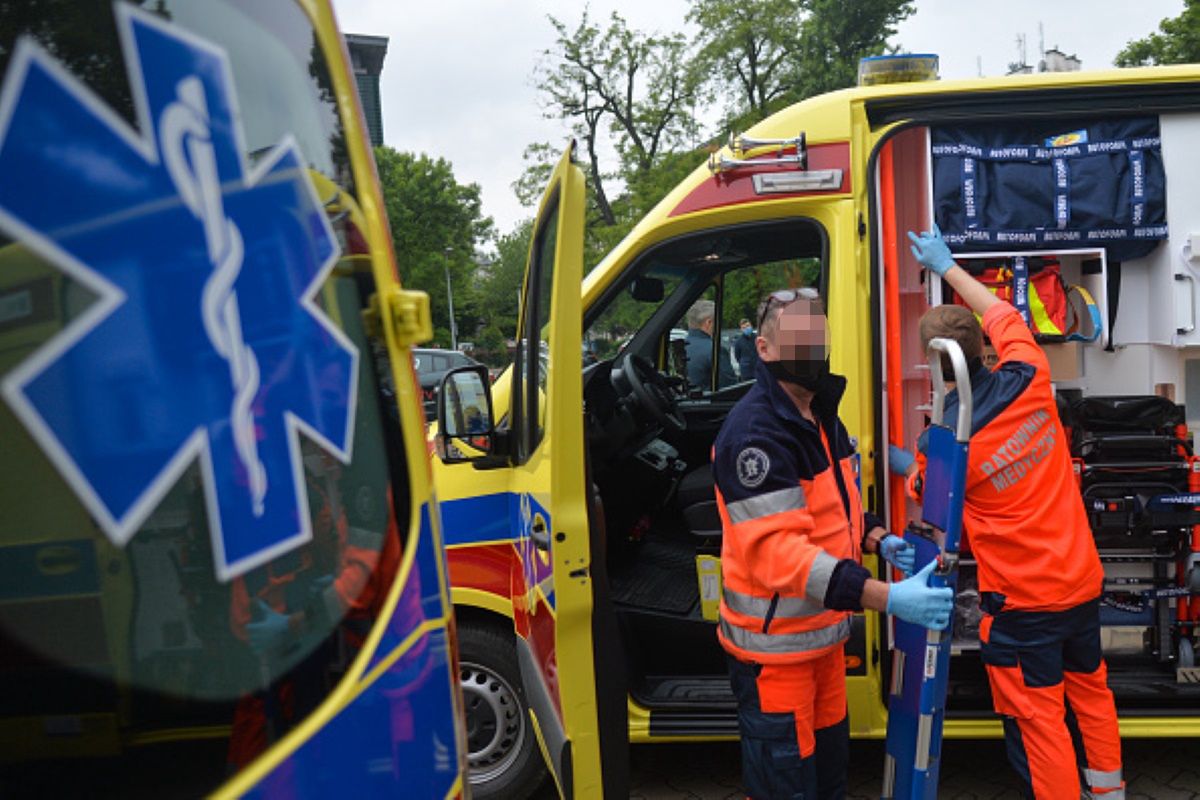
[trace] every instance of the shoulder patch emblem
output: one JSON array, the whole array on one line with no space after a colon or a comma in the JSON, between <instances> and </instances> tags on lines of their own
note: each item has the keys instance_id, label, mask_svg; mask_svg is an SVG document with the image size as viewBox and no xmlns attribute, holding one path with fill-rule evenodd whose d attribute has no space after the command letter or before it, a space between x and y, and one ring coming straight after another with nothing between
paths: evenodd
<instances>
[{"instance_id":1,"label":"shoulder patch emblem","mask_svg":"<svg viewBox=\"0 0 1200 800\"><path fill-rule=\"evenodd\" d=\"M740 483L747 488L755 488L762 484L766 478L770 465L769 457L762 449L755 447L750 447L741 451L737 457L736 468L738 478Z\"/></svg>"}]
</instances>

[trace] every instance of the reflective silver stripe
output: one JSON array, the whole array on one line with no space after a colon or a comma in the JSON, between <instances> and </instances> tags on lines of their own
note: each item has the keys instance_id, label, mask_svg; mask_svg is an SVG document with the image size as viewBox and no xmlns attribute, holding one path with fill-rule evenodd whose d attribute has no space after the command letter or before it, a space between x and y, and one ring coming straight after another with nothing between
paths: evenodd
<instances>
[{"instance_id":1,"label":"reflective silver stripe","mask_svg":"<svg viewBox=\"0 0 1200 800\"><path fill-rule=\"evenodd\" d=\"M1123 777L1122 770L1108 771L1100 771L1089 769L1084 769L1085 778L1090 787L1094 789L1116 789L1123 787ZM1102 796L1107 799L1117 797L1114 793L1106 793Z\"/></svg>"},{"instance_id":2,"label":"reflective silver stripe","mask_svg":"<svg viewBox=\"0 0 1200 800\"><path fill-rule=\"evenodd\" d=\"M1104 792L1087 792L1085 796L1094 800L1126 800L1126 793L1124 787Z\"/></svg>"},{"instance_id":3,"label":"reflective silver stripe","mask_svg":"<svg viewBox=\"0 0 1200 800\"><path fill-rule=\"evenodd\" d=\"M807 505L803 488L798 485L793 487L777 490L727 504L726 509L731 522L735 524L787 511L802 509Z\"/></svg>"},{"instance_id":4,"label":"reflective silver stripe","mask_svg":"<svg viewBox=\"0 0 1200 800\"><path fill-rule=\"evenodd\" d=\"M817 555L811 566L805 588L805 594L815 601L823 603L833 571L840 561L822 550Z\"/></svg>"},{"instance_id":5,"label":"reflective silver stripe","mask_svg":"<svg viewBox=\"0 0 1200 800\"><path fill-rule=\"evenodd\" d=\"M916 747L915 751L914 766L917 770L924 771L928 770L930 758L930 748L932 732L932 713L927 713L919 715Z\"/></svg>"},{"instance_id":6,"label":"reflective silver stripe","mask_svg":"<svg viewBox=\"0 0 1200 800\"><path fill-rule=\"evenodd\" d=\"M837 624L806 632L782 634L766 634L749 631L729 623L725 618L721 618L720 623L721 632L730 643L746 651L768 654L777 654L800 653L818 650L848 639L850 634L850 623L848 618L844 618Z\"/></svg>"},{"instance_id":7,"label":"reflective silver stripe","mask_svg":"<svg viewBox=\"0 0 1200 800\"><path fill-rule=\"evenodd\" d=\"M739 614L765 619L771 602L769 598L756 597L731 590L726 585L723 589L723 595L727 608ZM777 603L773 620L811 617L828 610L821 604L805 597L781 596Z\"/></svg>"}]
</instances>

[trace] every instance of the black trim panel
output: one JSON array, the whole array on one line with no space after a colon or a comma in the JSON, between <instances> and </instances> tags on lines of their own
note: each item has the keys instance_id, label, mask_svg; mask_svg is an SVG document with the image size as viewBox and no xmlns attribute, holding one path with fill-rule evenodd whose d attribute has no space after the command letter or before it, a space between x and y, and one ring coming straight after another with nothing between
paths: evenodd
<instances>
[{"instance_id":1,"label":"black trim panel","mask_svg":"<svg viewBox=\"0 0 1200 800\"><path fill-rule=\"evenodd\" d=\"M1200 81L1188 81L1173 83L1016 89L996 91L969 91L872 99L864 103L869 124L873 130L893 123L910 120L925 123L960 121L981 121L989 118L1038 117L1066 118L1071 116L1104 117L1200 109Z\"/></svg>"},{"instance_id":2,"label":"black trim panel","mask_svg":"<svg viewBox=\"0 0 1200 800\"><path fill-rule=\"evenodd\" d=\"M630 793L627 661L611 596L611 588L607 572L606 527L602 502L598 488L591 480L590 454L585 460L587 472L586 479L590 490L589 513L590 562L593 602L591 621L597 724L601 762L603 766L602 789L604 798L628 798Z\"/></svg>"},{"instance_id":3,"label":"black trim panel","mask_svg":"<svg viewBox=\"0 0 1200 800\"><path fill-rule=\"evenodd\" d=\"M558 762L548 765L559 777L566 798L571 798L573 793L570 742L566 737L556 709L544 683L528 642L517 635L516 646L519 666L528 704L535 715L548 755Z\"/></svg>"}]
</instances>

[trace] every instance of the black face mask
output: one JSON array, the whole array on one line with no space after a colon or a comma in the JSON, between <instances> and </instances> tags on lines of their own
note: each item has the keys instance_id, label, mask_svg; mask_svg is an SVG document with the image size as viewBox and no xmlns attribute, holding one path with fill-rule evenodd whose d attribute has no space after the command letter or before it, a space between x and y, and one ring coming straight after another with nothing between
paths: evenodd
<instances>
[{"instance_id":1,"label":"black face mask","mask_svg":"<svg viewBox=\"0 0 1200 800\"><path fill-rule=\"evenodd\" d=\"M817 391L820 385L829 374L829 362L827 358L818 360L797 360L763 361L764 365L767 370L775 379L794 384L813 392Z\"/></svg>"}]
</instances>

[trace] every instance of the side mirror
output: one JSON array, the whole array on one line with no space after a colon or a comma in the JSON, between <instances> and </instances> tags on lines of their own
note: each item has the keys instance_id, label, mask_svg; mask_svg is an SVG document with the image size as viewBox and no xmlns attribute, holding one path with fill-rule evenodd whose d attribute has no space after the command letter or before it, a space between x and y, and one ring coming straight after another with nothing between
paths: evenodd
<instances>
[{"instance_id":1,"label":"side mirror","mask_svg":"<svg viewBox=\"0 0 1200 800\"><path fill-rule=\"evenodd\" d=\"M461 463L485 458L491 454L495 435L492 400L486 365L472 365L455 369L447 373L443 379L437 399L439 428L436 443L437 453L444 463Z\"/></svg>"},{"instance_id":2,"label":"side mirror","mask_svg":"<svg viewBox=\"0 0 1200 800\"><path fill-rule=\"evenodd\" d=\"M664 282L660 279L640 276L634 279L630 286L630 295L639 302L659 302L663 299L665 292Z\"/></svg>"}]
</instances>

